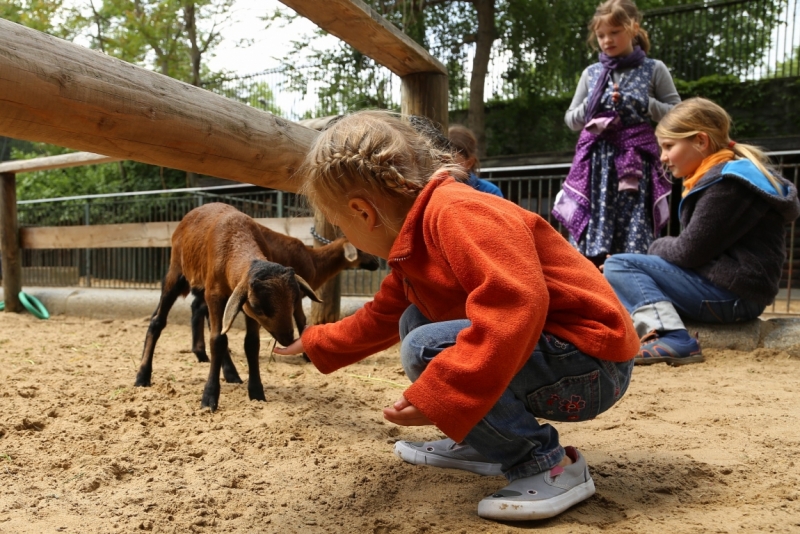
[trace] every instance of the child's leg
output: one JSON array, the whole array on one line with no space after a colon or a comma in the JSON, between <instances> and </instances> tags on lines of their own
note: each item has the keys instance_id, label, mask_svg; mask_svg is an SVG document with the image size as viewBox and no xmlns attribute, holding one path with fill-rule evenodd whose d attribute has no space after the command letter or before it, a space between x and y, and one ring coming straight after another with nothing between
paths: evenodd
<instances>
[{"instance_id":1,"label":"child's leg","mask_svg":"<svg viewBox=\"0 0 800 534\"><path fill-rule=\"evenodd\" d=\"M705 322L727 323L755 319L764 309L714 285L710 281L690 270L682 268L654 255L620 254L609 257L604 266L604 274L625 307L631 313L638 335L643 336L651 331L661 332L686 329L678 313L688 318Z\"/></svg>"},{"instance_id":2,"label":"child's leg","mask_svg":"<svg viewBox=\"0 0 800 534\"><path fill-rule=\"evenodd\" d=\"M557 431L549 424L540 425L537 418L565 421L578 421L591 419L614 404L624 393L628 386L632 364L628 362L620 364L599 360L583 354L573 346L544 333L537 348L492 409L469 433L465 441L490 462L501 464L505 475L513 483L480 503L479 514L485 517L510 520L549 517L590 496L595 490L582 456L572 448L569 455L575 466L557 467L567 452L559 443ZM414 382L437 354L454 343L459 331L470 324L466 320L429 324L412 305L401 320L401 355L407 375ZM524 494L520 494L516 485L526 486Z\"/></svg>"}]
</instances>

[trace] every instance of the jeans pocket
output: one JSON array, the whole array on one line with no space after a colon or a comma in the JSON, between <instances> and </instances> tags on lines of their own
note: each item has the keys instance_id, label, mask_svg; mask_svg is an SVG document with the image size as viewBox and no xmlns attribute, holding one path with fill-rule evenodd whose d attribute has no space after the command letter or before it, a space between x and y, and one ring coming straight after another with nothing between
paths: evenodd
<instances>
[{"instance_id":1,"label":"jeans pocket","mask_svg":"<svg viewBox=\"0 0 800 534\"><path fill-rule=\"evenodd\" d=\"M594 370L587 374L576 376L565 377L554 384L543 387L529 394L527 398L530 409L535 416L554 421L569 422L591 420L599 414L599 370Z\"/></svg>"}]
</instances>

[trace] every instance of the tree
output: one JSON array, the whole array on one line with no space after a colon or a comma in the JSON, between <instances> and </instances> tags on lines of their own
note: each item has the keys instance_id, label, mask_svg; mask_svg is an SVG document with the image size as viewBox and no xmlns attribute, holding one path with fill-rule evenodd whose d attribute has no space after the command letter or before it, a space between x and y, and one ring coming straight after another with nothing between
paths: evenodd
<instances>
[{"instance_id":1,"label":"tree","mask_svg":"<svg viewBox=\"0 0 800 534\"><path fill-rule=\"evenodd\" d=\"M468 125L473 129L481 144L485 147L484 112L485 103L494 99L525 98L525 94L556 95L573 91L582 70L596 59L596 53L587 44L587 24L598 4L597 0L377 0L365 0L379 13L441 60L449 70L451 107L468 96ZM785 2L778 0L698 3L694 0L639 0L638 5L645 13L644 25L652 34L653 56L666 61L678 77L693 77L700 66L719 74L743 72L760 59L769 43L769 29L774 26ZM335 77L337 71L354 72L361 76L377 67L362 59L347 45L331 50L312 53L318 73L307 75L319 80L333 91L350 81L345 77ZM506 88L503 94L485 95L485 88L491 56L502 60L495 67L503 63ZM296 51L307 48L313 50L313 42L322 32L298 40ZM342 102L356 104L370 100L363 97L364 86L357 86L355 92L359 95L354 103L345 97ZM473 59L467 88L465 61L471 54Z\"/></svg>"},{"instance_id":2,"label":"tree","mask_svg":"<svg viewBox=\"0 0 800 534\"><path fill-rule=\"evenodd\" d=\"M230 20L229 11L235 0L105 0L97 7L89 0L92 13L92 46L108 54L130 62L152 68L165 75L199 86L204 85L204 77L213 75L203 66L203 56L211 52L221 39L220 29Z\"/></svg>"},{"instance_id":3,"label":"tree","mask_svg":"<svg viewBox=\"0 0 800 534\"><path fill-rule=\"evenodd\" d=\"M67 40L73 40L85 27L86 21L75 6L65 6L63 0L3 0L0 4L0 17L33 29Z\"/></svg>"}]
</instances>

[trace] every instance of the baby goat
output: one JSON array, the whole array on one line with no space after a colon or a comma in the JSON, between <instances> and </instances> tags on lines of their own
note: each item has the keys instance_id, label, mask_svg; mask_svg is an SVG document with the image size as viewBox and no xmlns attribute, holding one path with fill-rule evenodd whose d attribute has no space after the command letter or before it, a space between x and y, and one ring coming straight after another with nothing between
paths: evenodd
<instances>
[{"instance_id":1,"label":"baby goat","mask_svg":"<svg viewBox=\"0 0 800 534\"><path fill-rule=\"evenodd\" d=\"M313 290L317 290L326 282L344 270L357 267L371 271L379 269L379 261L376 257L358 250L345 238L339 238L323 246L315 248L308 247L300 240L258 225L268 245L271 253L270 260L294 269L296 274L306 280ZM191 305L192 313L192 351L199 362L208 362L204 339L204 327L208 314L202 288L191 288L194 299ZM242 383L230 357L226 354L223 363L224 376L227 382Z\"/></svg>"},{"instance_id":2,"label":"baby goat","mask_svg":"<svg viewBox=\"0 0 800 534\"><path fill-rule=\"evenodd\" d=\"M167 321L168 313L179 295L186 296L192 288L204 289L211 332L211 362L208 380L203 393L201 405L215 411L218 406L220 390L220 371L228 349L227 333L239 311L244 310L246 323L245 350L249 368L248 398L265 401L258 363L259 345L259 326L263 327L282 345L291 344L294 339L293 317L300 332L306 327L301 300L304 295L318 302L318 298L308 284L291 269L270 261L270 249L258 225L248 216L225 204L211 203L191 210L177 226L172 238L172 251L169 269L163 281L160 301L152 317L145 340L141 365L136 378L135 386L150 386L155 345Z\"/></svg>"}]
</instances>

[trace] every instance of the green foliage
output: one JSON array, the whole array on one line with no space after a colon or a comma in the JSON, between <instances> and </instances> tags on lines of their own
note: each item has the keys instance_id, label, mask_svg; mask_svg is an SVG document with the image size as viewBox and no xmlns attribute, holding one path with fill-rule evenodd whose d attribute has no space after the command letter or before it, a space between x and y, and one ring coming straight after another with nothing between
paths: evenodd
<instances>
[{"instance_id":1,"label":"green foliage","mask_svg":"<svg viewBox=\"0 0 800 534\"><path fill-rule=\"evenodd\" d=\"M297 52L309 49L310 62L317 68L298 68L294 63L284 60L283 66L290 81L288 86L290 90L306 93L310 85L317 85L317 102L315 108L306 112L304 118L342 114L348 111L370 108L392 109L391 79L382 73L374 61L346 44L340 43L331 49L315 50L311 47L311 38L294 43Z\"/></svg>"},{"instance_id":2,"label":"green foliage","mask_svg":"<svg viewBox=\"0 0 800 534\"><path fill-rule=\"evenodd\" d=\"M737 139L758 139L797 135L800 122L800 77L743 81L732 75L715 75L688 82L680 79L674 81L682 99L700 96L714 101L727 110L733 119L732 136ZM562 120L571 100L571 94L548 96L532 92L516 99L492 104L487 107L487 155L493 156L561 151L573 151L578 134L569 130ZM451 122L463 122L463 112L451 113Z\"/></svg>"},{"instance_id":3,"label":"green foliage","mask_svg":"<svg viewBox=\"0 0 800 534\"><path fill-rule=\"evenodd\" d=\"M714 75L689 82L682 80L675 80L678 91L683 99L699 96L712 100L726 109L733 119L732 136L743 139L787 136L800 134L797 126L800 122L800 77L741 81L735 77Z\"/></svg>"},{"instance_id":4,"label":"green foliage","mask_svg":"<svg viewBox=\"0 0 800 534\"><path fill-rule=\"evenodd\" d=\"M33 29L67 40L72 40L84 29L87 22L75 7L68 7L63 0L3 0L0 4L0 17Z\"/></svg>"}]
</instances>

